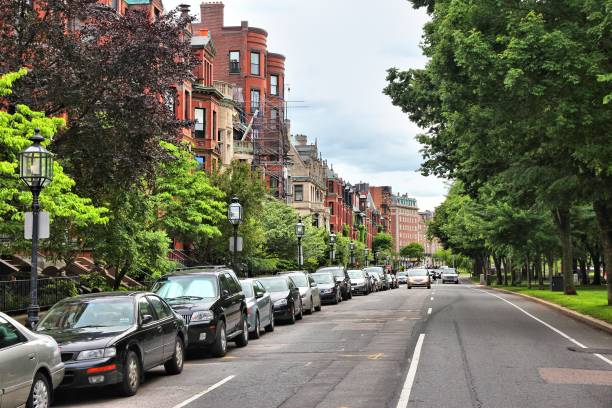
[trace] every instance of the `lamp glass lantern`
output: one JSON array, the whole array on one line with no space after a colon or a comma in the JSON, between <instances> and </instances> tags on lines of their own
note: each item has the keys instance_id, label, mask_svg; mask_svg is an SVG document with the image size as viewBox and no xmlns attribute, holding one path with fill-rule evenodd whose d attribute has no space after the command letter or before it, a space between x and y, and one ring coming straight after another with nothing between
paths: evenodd
<instances>
[{"instance_id":1,"label":"lamp glass lantern","mask_svg":"<svg viewBox=\"0 0 612 408\"><path fill-rule=\"evenodd\" d=\"M230 223L234 225L238 225L242 222L243 218L243 212L242 205L238 201L238 197L233 197L231 203L228 208L228 218Z\"/></svg>"},{"instance_id":2,"label":"lamp glass lantern","mask_svg":"<svg viewBox=\"0 0 612 408\"><path fill-rule=\"evenodd\" d=\"M335 233L330 233L329 238L330 245L331 244L335 244L336 242L336 238L337 238Z\"/></svg>"},{"instance_id":3,"label":"lamp glass lantern","mask_svg":"<svg viewBox=\"0 0 612 408\"><path fill-rule=\"evenodd\" d=\"M367 257L369 253L369 248L366 247L364 250L365 256Z\"/></svg>"},{"instance_id":4,"label":"lamp glass lantern","mask_svg":"<svg viewBox=\"0 0 612 408\"><path fill-rule=\"evenodd\" d=\"M297 237L300 238L304 237L305 233L305 226L303 223L301 217L296 224L295 227L295 232Z\"/></svg>"},{"instance_id":5,"label":"lamp glass lantern","mask_svg":"<svg viewBox=\"0 0 612 408\"><path fill-rule=\"evenodd\" d=\"M356 247L356 244L354 242L350 242L350 246L349 247L351 251L354 251Z\"/></svg>"},{"instance_id":6,"label":"lamp glass lantern","mask_svg":"<svg viewBox=\"0 0 612 408\"><path fill-rule=\"evenodd\" d=\"M34 143L19 154L19 163L20 177L29 188L39 190L49 185L53 178L53 154L44 148L41 144L45 139L40 134L37 128L35 134L29 139Z\"/></svg>"}]
</instances>

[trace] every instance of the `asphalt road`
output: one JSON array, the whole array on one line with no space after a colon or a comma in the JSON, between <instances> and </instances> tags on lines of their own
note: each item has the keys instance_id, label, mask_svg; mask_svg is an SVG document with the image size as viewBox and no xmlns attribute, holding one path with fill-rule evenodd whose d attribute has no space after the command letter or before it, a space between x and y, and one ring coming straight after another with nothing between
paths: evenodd
<instances>
[{"instance_id":1,"label":"asphalt road","mask_svg":"<svg viewBox=\"0 0 612 408\"><path fill-rule=\"evenodd\" d=\"M438 285L430 289L397 289L354 298L337 306L329 306L293 326L278 325L274 333L268 333L241 349L233 349L222 359L196 355L189 358L181 376L166 376L161 368L151 371L135 397L123 399L106 389L59 392L54 406L67 407L194 408L198 407L241 408L293 407L297 408L458 407L555 407L595 407L612 408L612 336L591 328L547 308L515 296L481 290L472 285Z\"/></svg>"}]
</instances>

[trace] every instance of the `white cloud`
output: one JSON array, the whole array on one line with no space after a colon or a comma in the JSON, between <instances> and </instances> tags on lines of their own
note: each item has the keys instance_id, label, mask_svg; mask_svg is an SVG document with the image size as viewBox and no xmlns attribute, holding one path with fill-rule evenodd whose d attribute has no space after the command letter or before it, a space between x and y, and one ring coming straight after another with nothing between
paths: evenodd
<instances>
[{"instance_id":1,"label":"white cloud","mask_svg":"<svg viewBox=\"0 0 612 408\"><path fill-rule=\"evenodd\" d=\"M406 0L386 0L382 1L362 0L225 0L225 25L239 25L241 20L248 20L250 26L265 28L268 32L268 50L286 55L287 82L292 87L287 100L305 102L289 104L289 116L292 122L292 133L305 133L312 141L316 138L323 155L343 177L355 182L353 175L357 174L371 184L391 185L396 192L408 192L418 199L422 207L431 209L443 199L444 191L443 182L434 178L425 178L414 172L421 164L420 145L413 138L420 130L381 92L386 84L386 69L395 66L402 68L418 68L424 66L426 60L419 47L423 26L428 16L421 10L414 10ZM200 1L188 1L198 19ZM175 7L181 0L164 3L167 8Z\"/></svg>"}]
</instances>

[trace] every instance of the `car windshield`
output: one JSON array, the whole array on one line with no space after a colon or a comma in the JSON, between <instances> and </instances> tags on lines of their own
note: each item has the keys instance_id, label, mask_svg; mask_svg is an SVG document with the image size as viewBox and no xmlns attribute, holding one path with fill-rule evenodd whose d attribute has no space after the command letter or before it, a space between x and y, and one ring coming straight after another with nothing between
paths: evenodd
<instances>
[{"instance_id":1,"label":"car windshield","mask_svg":"<svg viewBox=\"0 0 612 408\"><path fill-rule=\"evenodd\" d=\"M408 275L408 272L406 271L401 271L403 272L398 272L397 276L404 276Z\"/></svg>"},{"instance_id":2,"label":"car windshield","mask_svg":"<svg viewBox=\"0 0 612 408\"><path fill-rule=\"evenodd\" d=\"M443 274L446 275L456 275L458 274L454 271L450 270L448 271L444 271Z\"/></svg>"},{"instance_id":3,"label":"car windshield","mask_svg":"<svg viewBox=\"0 0 612 408\"><path fill-rule=\"evenodd\" d=\"M106 297L97 299L71 299L60 302L53 306L40 322L36 331L70 329L78 329L108 327L114 327L126 329L134 324L134 303L132 297Z\"/></svg>"},{"instance_id":4,"label":"car windshield","mask_svg":"<svg viewBox=\"0 0 612 408\"><path fill-rule=\"evenodd\" d=\"M428 275L428 271L424 269L416 269L408 271L409 275L410 276L415 277L426 276Z\"/></svg>"},{"instance_id":5,"label":"car windshield","mask_svg":"<svg viewBox=\"0 0 612 408\"><path fill-rule=\"evenodd\" d=\"M216 277L213 275L201 275L197 276L183 276L171 277L157 282L153 289L155 293L169 301L180 299L189 299L196 300L206 298L214 298L218 297L218 286Z\"/></svg>"},{"instance_id":6,"label":"car windshield","mask_svg":"<svg viewBox=\"0 0 612 408\"><path fill-rule=\"evenodd\" d=\"M240 283L244 294L246 298L250 298L255 296L254 295L252 284L251 282L247 282L241 281Z\"/></svg>"},{"instance_id":7,"label":"car windshield","mask_svg":"<svg viewBox=\"0 0 612 408\"><path fill-rule=\"evenodd\" d=\"M305 275L303 274L292 274L290 276L296 286L301 287L309 287L309 284L307 279Z\"/></svg>"},{"instance_id":8,"label":"car windshield","mask_svg":"<svg viewBox=\"0 0 612 408\"><path fill-rule=\"evenodd\" d=\"M332 273L335 277L339 277L343 278L345 277L344 270L345 269L341 268L334 267L332 268L325 268L317 272L328 272Z\"/></svg>"},{"instance_id":9,"label":"car windshield","mask_svg":"<svg viewBox=\"0 0 612 408\"><path fill-rule=\"evenodd\" d=\"M348 273L350 278L363 278L363 272L359 270L349 270Z\"/></svg>"},{"instance_id":10,"label":"car windshield","mask_svg":"<svg viewBox=\"0 0 612 408\"><path fill-rule=\"evenodd\" d=\"M269 278L267 279L260 279L260 281L267 290L271 292L281 292L289 290L287 282L285 278Z\"/></svg>"},{"instance_id":11,"label":"car windshield","mask_svg":"<svg viewBox=\"0 0 612 408\"><path fill-rule=\"evenodd\" d=\"M334 282L333 275L330 273L319 273L311 275L317 284L333 284Z\"/></svg>"}]
</instances>

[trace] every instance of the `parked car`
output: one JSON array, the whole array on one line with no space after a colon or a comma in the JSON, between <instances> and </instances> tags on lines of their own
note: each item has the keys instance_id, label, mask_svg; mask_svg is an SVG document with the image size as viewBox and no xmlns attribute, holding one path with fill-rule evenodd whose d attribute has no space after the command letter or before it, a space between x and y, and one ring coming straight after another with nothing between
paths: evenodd
<instances>
[{"instance_id":1,"label":"parked car","mask_svg":"<svg viewBox=\"0 0 612 408\"><path fill-rule=\"evenodd\" d=\"M379 267L373 266L375 267L371 267L365 268L366 271L371 272L377 275L379 279L379 289L382 290L386 290L390 288L390 282L388 281L385 273L383 267Z\"/></svg>"},{"instance_id":2,"label":"parked car","mask_svg":"<svg viewBox=\"0 0 612 408\"><path fill-rule=\"evenodd\" d=\"M381 288L381 280L380 276L376 273L371 271L364 270L366 273L370 278L372 282L372 289L374 292L378 292Z\"/></svg>"},{"instance_id":3,"label":"parked car","mask_svg":"<svg viewBox=\"0 0 612 408\"><path fill-rule=\"evenodd\" d=\"M371 291L371 288L369 279L366 275L365 271L361 270L347 270L348 274L350 278L351 284L351 289L353 293L359 293L364 295L368 295Z\"/></svg>"},{"instance_id":4,"label":"parked car","mask_svg":"<svg viewBox=\"0 0 612 408\"><path fill-rule=\"evenodd\" d=\"M135 395L144 378L144 372L160 365L164 365L166 372L171 375L180 374L183 368L186 333L184 321L160 297L152 293L142 292L107 292L77 296L63 300L55 304L42 319L37 326L37 333L50 335L59 343L61 358L65 365L65 375L60 387L76 388L97 386L115 385L123 396Z\"/></svg>"},{"instance_id":5,"label":"parked car","mask_svg":"<svg viewBox=\"0 0 612 408\"><path fill-rule=\"evenodd\" d=\"M299 288L304 310L306 314L311 314L315 311L321 311L321 304L320 291L315 281L305 272L286 272L282 274L289 276L293 281L295 285Z\"/></svg>"},{"instance_id":6,"label":"parked car","mask_svg":"<svg viewBox=\"0 0 612 408\"><path fill-rule=\"evenodd\" d=\"M223 357L227 351L227 342L231 340L239 347L245 347L248 343L248 322L246 300L240 284L234 272L226 267L203 267L197 267L180 269L157 280L152 290L165 299L176 312L181 315L187 327L188 339L188 347L194 349L207 350L217 357Z\"/></svg>"},{"instance_id":7,"label":"parked car","mask_svg":"<svg viewBox=\"0 0 612 408\"><path fill-rule=\"evenodd\" d=\"M406 271L401 271L397 273L396 278L397 276L398 286L402 284L406 284L408 276L408 272Z\"/></svg>"},{"instance_id":8,"label":"parked car","mask_svg":"<svg viewBox=\"0 0 612 408\"><path fill-rule=\"evenodd\" d=\"M397 278L395 274L391 273L389 273L388 275L387 273L387 278L390 282L390 288L393 289L398 288L399 286Z\"/></svg>"},{"instance_id":9,"label":"parked car","mask_svg":"<svg viewBox=\"0 0 612 408\"><path fill-rule=\"evenodd\" d=\"M32 407L48 407L51 403L54 390L61 382L64 376L64 365L61 360L60 351L57 343L52 337L32 332L5 314L0 312L0 404L1 408Z\"/></svg>"},{"instance_id":10,"label":"parked car","mask_svg":"<svg viewBox=\"0 0 612 408\"><path fill-rule=\"evenodd\" d=\"M274 315L275 319L284 320L293 325L296 320L301 320L303 315L303 305L299 289L289 277L285 276L280 276L257 278L271 295L271 299L274 307Z\"/></svg>"},{"instance_id":11,"label":"parked car","mask_svg":"<svg viewBox=\"0 0 612 408\"><path fill-rule=\"evenodd\" d=\"M429 273L427 269L410 269L408 271L407 288L410 289L417 286L431 288L431 279Z\"/></svg>"},{"instance_id":12,"label":"parked car","mask_svg":"<svg viewBox=\"0 0 612 408\"><path fill-rule=\"evenodd\" d=\"M320 291L320 296L322 303L328 303L337 304L342 301L341 291L340 284L334 277L333 273L329 272L318 272L310 275L317 284Z\"/></svg>"},{"instance_id":13,"label":"parked car","mask_svg":"<svg viewBox=\"0 0 612 408\"><path fill-rule=\"evenodd\" d=\"M441 275L441 279L443 284L447 282L451 282L457 284L459 283L459 277L457 273L454 269L450 268L445 270L444 270Z\"/></svg>"},{"instance_id":14,"label":"parked car","mask_svg":"<svg viewBox=\"0 0 612 408\"><path fill-rule=\"evenodd\" d=\"M352 298L350 279L348 274L345 268L341 266L334 267L326 267L318 269L317 272L331 272L334 276L336 281L340 283L341 294L342 300L347 300Z\"/></svg>"},{"instance_id":15,"label":"parked car","mask_svg":"<svg viewBox=\"0 0 612 408\"><path fill-rule=\"evenodd\" d=\"M259 281L252 279L239 280L246 300L249 334L251 338L258 339L261 334L263 325L265 331L271 332L274 331L274 312L273 305L270 294Z\"/></svg>"}]
</instances>

